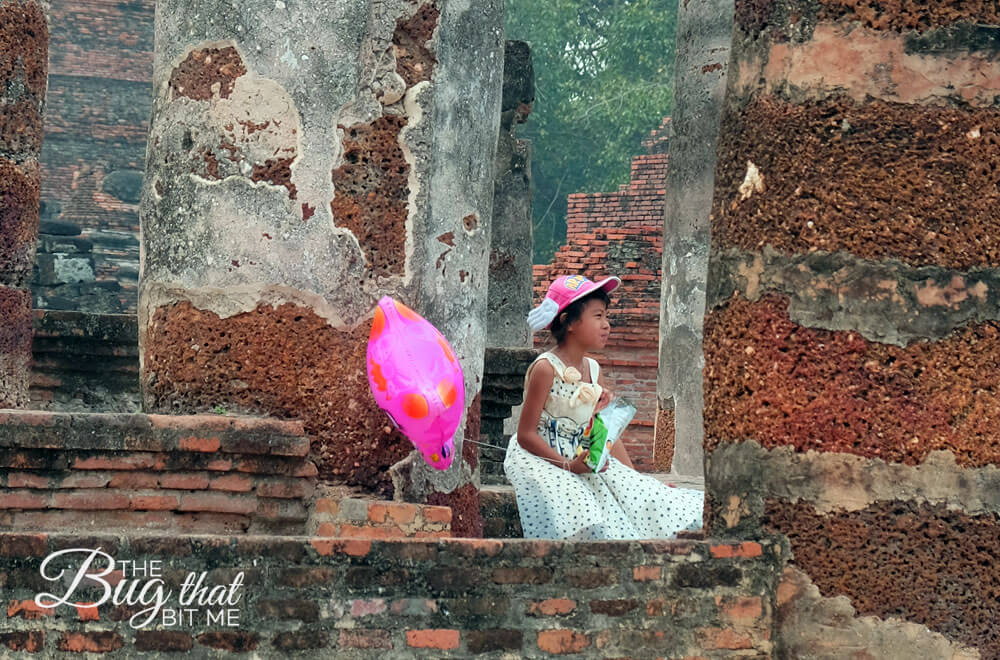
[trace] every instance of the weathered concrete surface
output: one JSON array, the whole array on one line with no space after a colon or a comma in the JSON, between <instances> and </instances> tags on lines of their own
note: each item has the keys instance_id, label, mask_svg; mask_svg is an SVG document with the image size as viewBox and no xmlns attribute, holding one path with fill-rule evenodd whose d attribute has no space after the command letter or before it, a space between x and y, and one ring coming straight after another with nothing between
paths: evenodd
<instances>
[{"instance_id":1,"label":"weathered concrete surface","mask_svg":"<svg viewBox=\"0 0 1000 660\"><path fill-rule=\"evenodd\" d=\"M493 153L498 133L503 41L500 3L422 2L251 3L168 0L157 6L153 112L141 211L143 237L139 316L144 402L148 410L199 408L228 402L281 415L301 415L320 440L320 462L327 477L336 474L382 492L391 488L386 468L408 448L374 404L365 387L364 349L374 303L389 294L421 313L450 339L466 375L466 401L474 401L480 389L486 333L486 290L492 195ZM470 479L470 467L457 460L450 471L432 474L419 468L408 496L420 497L430 490L449 492ZM283 346L285 331L304 318L325 324L330 354L312 354L306 342ZM231 348L244 346L269 359L251 369L225 356ZM308 368L311 384L297 392L293 381ZM269 374L292 374L292 392ZM240 330L227 340L226 327L232 320ZM255 318L267 332L254 332Z\"/></svg>"},{"instance_id":2,"label":"weathered concrete surface","mask_svg":"<svg viewBox=\"0 0 1000 660\"><path fill-rule=\"evenodd\" d=\"M709 214L713 195L716 143L727 76L733 17L733 0L713 0L704 2L680 2L678 8L675 73L675 102L672 114L673 135L670 142L670 159L666 187L666 209L663 238L659 365L657 389L658 405L657 424L661 425L672 417L674 438L672 471L681 475L701 475L703 471L702 437L702 329L709 248ZM663 435L665 429L657 428L654 435Z\"/></svg>"},{"instance_id":3,"label":"weathered concrete surface","mask_svg":"<svg viewBox=\"0 0 1000 660\"><path fill-rule=\"evenodd\" d=\"M989 43L981 50L970 50L968 57L947 61L934 57L935 53L954 47L965 50L969 41L965 36L963 44L951 45L945 37L956 32L956 28L941 28L920 36L870 29L842 23L823 23L816 26L809 41L776 42L762 55L763 63L756 57L741 62L736 88L743 94L760 85L760 72L763 67L764 88L767 93L781 94L795 101L843 93L861 102L870 97L905 103L939 102L943 99L956 96L972 106L987 107L993 105L993 93L1000 80L1000 61L996 60L997 43Z\"/></svg>"},{"instance_id":4,"label":"weathered concrete surface","mask_svg":"<svg viewBox=\"0 0 1000 660\"><path fill-rule=\"evenodd\" d=\"M508 41L505 50L504 82L501 123L496 155L492 229L490 247L487 345L493 347L531 347L532 341L525 319L532 306L532 288L533 236L531 182L531 141L515 137L517 125L527 122L534 98L534 77L530 48L526 42Z\"/></svg>"},{"instance_id":5,"label":"weathered concrete surface","mask_svg":"<svg viewBox=\"0 0 1000 660\"><path fill-rule=\"evenodd\" d=\"M983 657L977 650L951 643L943 635L931 632L924 626L891 618L859 617L847 597L824 598L806 574L792 566L786 566L778 587L775 618L777 635L776 658L784 660L841 660L848 657L862 659L895 660L911 660L918 658L945 660L974 660Z\"/></svg>"},{"instance_id":6,"label":"weathered concrete surface","mask_svg":"<svg viewBox=\"0 0 1000 660\"><path fill-rule=\"evenodd\" d=\"M28 404L31 355L31 296L28 287L35 255L38 232L40 175L39 158L42 141L42 116L47 85L48 44L47 3L34 0L0 0L0 407L22 407Z\"/></svg>"},{"instance_id":7,"label":"weathered concrete surface","mask_svg":"<svg viewBox=\"0 0 1000 660\"><path fill-rule=\"evenodd\" d=\"M727 487L715 490L759 508L767 498L808 502L821 514L836 510L857 511L875 503L897 500L903 492L912 500L959 509L971 514L1000 513L1000 469L993 465L967 469L957 464L954 455L947 451L933 451L921 464L911 466L847 454L815 451L799 452L788 446L767 450L754 441L722 444L708 457L706 478L714 484L725 483Z\"/></svg>"},{"instance_id":8,"label":"weathered concrete surface","mask_svg":"<svg viewBox=\"0 0 1000 660\"><path fill-rule=\"evenodd\" d=\"M767 244L759 251L750 252L734 248L716 251L710 264L708 307L727 301L735 293L750 301L756 301L767 292L778 292L788 297L789 318L799 324L815 328L856 331L868 340L905 347L912 341L929 338L938 340L971 323L1000 319L1000 271L993 269L958 270L932 266L912 267L896 259L866 260L843 252L831 253L819 251L784 256Z\"/></svg>"}]
</instances>

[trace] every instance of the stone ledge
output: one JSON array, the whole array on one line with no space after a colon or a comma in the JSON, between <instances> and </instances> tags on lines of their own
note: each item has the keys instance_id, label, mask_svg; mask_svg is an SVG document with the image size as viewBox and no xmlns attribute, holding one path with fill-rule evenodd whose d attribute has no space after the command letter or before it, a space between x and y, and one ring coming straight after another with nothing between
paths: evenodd
<instances>
[{"instance_id":1,"label":"stone ledge","mask_svg":"<svg viewBox=\"0 0 1000 660\"><path fill-rule=\"evenodd\" d=\"M307 505L316 488L317 468L307 457L311 443L300 422L262 418L209 415L170 416L164 415L38 412L21 410L0 410L0 530L111 530L152 529L157 531L299 534L306 533Z\"/></svg>"},{"instance_id":2,"label":"stone ledge","mask_svg":"<svg viewBox=\"0 0 1000 660\"><path fill-rule=\"evenodd\" d=\"M212 452L250 454L268 454L303 457L309 453L309 442L301 422L296 420L279 420L246 416L200 415L173 415L114 413L70 413L7 409L0 411L0 447L21 448L149 451L166 452Z\"/></svg>"}]
</instances>

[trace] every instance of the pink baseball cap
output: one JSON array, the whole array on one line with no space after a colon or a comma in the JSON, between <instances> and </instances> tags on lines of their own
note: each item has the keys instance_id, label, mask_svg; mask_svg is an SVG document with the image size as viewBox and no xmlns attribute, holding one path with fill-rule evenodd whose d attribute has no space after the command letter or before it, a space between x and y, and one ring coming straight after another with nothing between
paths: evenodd
<instances>
[{"instance_id":1,"label":"pink baseball cap","mask_svg":"<svg viewBox=\"0 0 1000 660\"><path fill-rule=\"evenodd\" d=\"M581 275L561 276L551 283L545 298L540 305L532 310L527 317L527 322L534 332L549 326L559 313L572 303L586 296L596 290L601 289L609 293L619 286L621 279L614 276L595 282Z\"/></svg>"}]
</instances>

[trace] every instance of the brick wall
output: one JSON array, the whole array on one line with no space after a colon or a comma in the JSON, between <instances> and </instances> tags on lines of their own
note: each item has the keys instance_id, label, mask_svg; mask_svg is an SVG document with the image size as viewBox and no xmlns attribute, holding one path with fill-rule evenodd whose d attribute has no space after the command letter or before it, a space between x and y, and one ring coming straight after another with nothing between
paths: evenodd
<instances>
[{"instance_id":1,"label":"brick wall","mask_svg":"<svg viewBox=\"0 0 1000 660\"><path fill-rule=\"evenodd\" d=\"M0 530L105 529L175 531L194 533L304 533L317 470L306 457L311 445L299 422L235 416L207 415L81 414L0 410Z\"/></svg>"},{"instance_id":2,"label":"brick wall","mask_svg":"<svg viewBox=\"0 0 1000 660\"><path fill-rule=\"evenodd\" d=\"M631 400L639 409L624 441L637 470L654 470L653 433L655 420L662 241L669 121L666 117L642 144L646 152L632 159L630 182L612 193L579 193L568 196L567 244L558 249L551 264L534 266L536 305L543 298L551 280L561 275L581 273L593 279L615 274L622 279L622 285L612 295L611 318L612 334L604 353L592 355L600 362L604 375L614 392ZM536 348L546 348L554 345L550 333L542 332L535 335Z\"/></svg>"},{"instance_id":3,"label":"brick wall","mask_svg":"<svg viewBox=\"0 0 1000 660\"><path fill-rule=\"evenodd\" d=\"M784 557L776 539L739 543L686 540L578 544L519 540L382 541L378 540L254 537L74 536L0 533L0 575L5 575L5 611L0 608L0 649L49 656L61 651L106 652L104 657L165 656L172 652L254 651L264 658L299 650L315 657L455 657L504 652L517 657L540 658L570 654L575 657L692 658L771 657L771 632L778 572ZM40 575L41 560L57 549L99 546L116 561L128 561L147 568L159 560L157 574L171 591L166 608L177 609L180 586L190 572L208 571L203 586L230 585L241 570L244 582L234 592L235 626L206 625L207 611L221 608L203 606L178 625L165 625L162 610L156 623L134 630L128 620L145 605L41 608L34 603L36 593L54 590ZM144 580L124 566L107 580ZM96 600L101 594L93 587L73 602Z\"/></svg>"},{"instance_id":4,"label":"brick wall","mask_svg":"<svg viewBox=\"0 0 1000 660\"><path fill-rule=\"evenodd\" d=\"M450 507L391 501L384 501L347 497L319 497L315 502L307 526L307 533L323 537L380 538L447 538L451 536L452 511Z\"/></svg>"},{"instance_id":5,"label":"brick wall","mask_svg":"<svg viewBox=\"0 0 1000 660\"><path fill-rule=\"evenodd\" d=\"M48 222L68 221L82 228L84 238L92 242L97 281L118 281L122 288L115 292L124 311L135 312L139 256L137 203L142 180L151 100L154 0L51 0L49 14L51 51L48 94L44 117L45 139L42 150L42 184L41 197L43 230ZM75 309L89 309L85 299Z\"/></svg>"}]
</instances>

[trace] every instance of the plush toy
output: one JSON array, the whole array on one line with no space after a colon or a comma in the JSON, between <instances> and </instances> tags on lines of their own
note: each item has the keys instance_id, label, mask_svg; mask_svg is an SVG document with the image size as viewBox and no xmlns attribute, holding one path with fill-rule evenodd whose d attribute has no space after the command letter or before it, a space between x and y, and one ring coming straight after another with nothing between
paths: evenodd
<instances>
[{"instance_id":1,"label":"plush toy","mask_svg":"<svg viewBox=\"0 0 1000 660\"><path fill-rule=\"evenodd\" d=\"M378 303L372 325L367 350L367 371L371 393L378 404L421 453L428 464L443 471L451 465L455 452L453 437L464 412L465 394L463 371L449 343L433 325L411 309L389 296L384 296Z\"/></svg>"}]
</instances>

